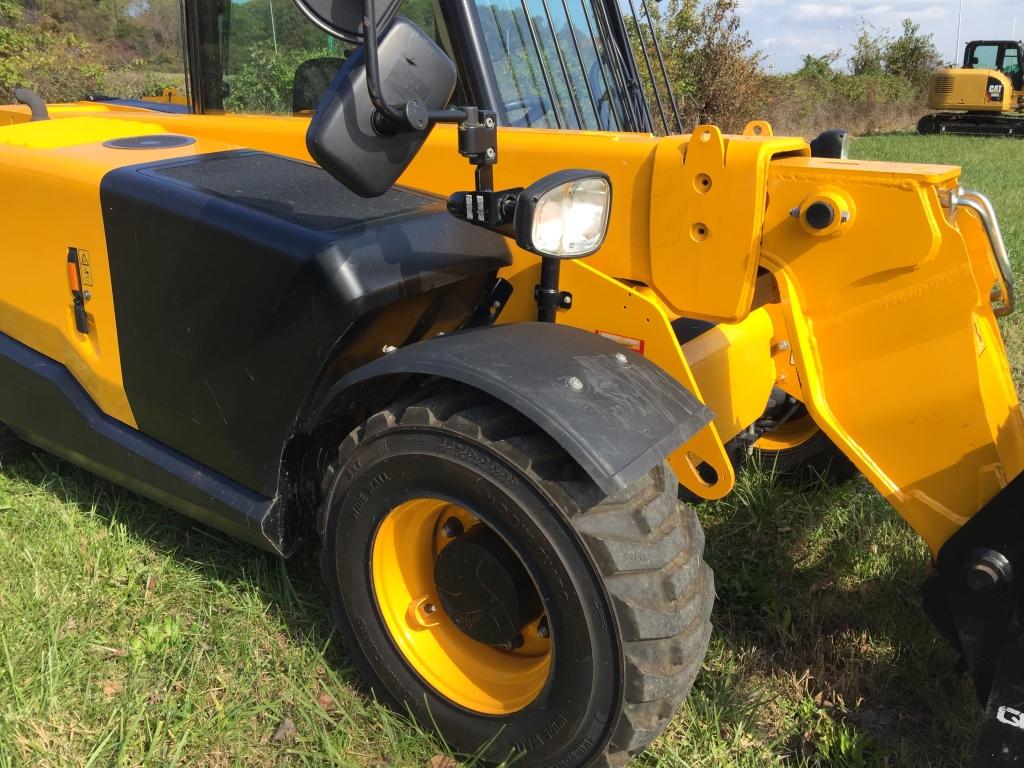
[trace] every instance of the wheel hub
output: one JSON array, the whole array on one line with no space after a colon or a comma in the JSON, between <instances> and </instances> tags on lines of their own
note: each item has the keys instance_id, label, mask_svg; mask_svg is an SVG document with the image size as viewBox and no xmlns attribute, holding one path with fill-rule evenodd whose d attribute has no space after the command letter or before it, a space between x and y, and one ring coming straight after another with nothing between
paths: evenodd
<instances>
[{"instance_id":1,"label":"wheel hub","mask_svg":"<svg viewBox=\"0 0 1024 768\"><path fill-rule=\"evenodd\" d=\"M523 565L500 536L485 526L478 525L456 538L439 553L434 563L434 579L441 606L460 631L477 642L513 649L522 643L522 629L540 615L541 607L538 595Z\"/></svg>"}]
</instances>

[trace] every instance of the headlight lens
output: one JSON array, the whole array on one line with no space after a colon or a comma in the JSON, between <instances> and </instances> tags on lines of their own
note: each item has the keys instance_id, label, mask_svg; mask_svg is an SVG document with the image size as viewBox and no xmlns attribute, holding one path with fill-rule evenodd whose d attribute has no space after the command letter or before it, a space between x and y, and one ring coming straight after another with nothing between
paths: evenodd
<instances>
[{"instance_id":1,"label":"headlight lens","mask_svg":"<svg viewBox=\"0 0 1024 768\"><path fill-rule=\"evenodd\" d=\"M592 177L567 182L550 189L540 196L535 206L531 238L534 249L541 254L563 258L576 258L589 255L597 251L603 243L607 229L610 210L610 183L606 178Z\"/></svg>"}]
</instances>

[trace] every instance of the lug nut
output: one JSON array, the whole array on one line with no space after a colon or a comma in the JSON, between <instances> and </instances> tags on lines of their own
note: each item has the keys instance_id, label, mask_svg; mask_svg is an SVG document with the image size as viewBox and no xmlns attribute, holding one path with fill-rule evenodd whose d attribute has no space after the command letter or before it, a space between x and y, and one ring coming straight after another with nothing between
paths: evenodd
<instances>
[{"instance_id":1,"label":"lug nut","mask_svg":"<svg viewBox=\"0 0 1024 768\"><path fill-rule=\"evenodd\" d=\"M443 525L442 532L445 537L450 539L461 535L464 531L464 527L461 521L453 517L447 520Z\"/></svg>"},{"instance_id":2,"label":"lug nut","mask_svg":"<svg viewBox=\"0 0 1024 768\"><path fill-rule=\"evenodd\" d=\"M437 609L436 604L428 602L423 605L423 610L426 615L431 615L435 613Z\"/></svg>"},{"instance_id":3,"label":"lug nut","mask_svg":"<svg viewBox=\"0 0 1024 768\"><path fill-rule=\"evenodd\" d=\"M497 647L502 650L507 651L512 651L522 647L525 642L522 633L518 634L508 642L500 643Z\"/></svg>"}]
</instances>

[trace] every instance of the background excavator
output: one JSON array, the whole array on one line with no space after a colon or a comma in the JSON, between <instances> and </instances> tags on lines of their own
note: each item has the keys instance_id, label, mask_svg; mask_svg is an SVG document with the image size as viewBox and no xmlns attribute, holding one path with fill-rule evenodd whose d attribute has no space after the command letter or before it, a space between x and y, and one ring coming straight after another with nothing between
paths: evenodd
<instances>
[{"instance_id":1,"label":"background excavator","mask_svg":"<svg viewBox=\"0 0 1024 768\"><path fill-rule=\"evenodd\" d=\"M933 76L929 87L928 107L936 112L923 116L917 125L920 134L948 133L1015 136L1024 135L1024 51L1020 41L984 41L971 41L966 45L963 67L938 70Z\"/></svg>"},{"instance_id":2,"label":"background excavator","mask_svg":"<svg viewBox=\"0 0 1024 768\"><path fill-rule=\"evenodd\" d=\"M534 767L623 766L666 728L694 680L707 647L714 590L698 518L676 495L721 500L734 489L741 456L816 441L858 470L928 543L936 564L924 587L926 612L960 654L986 708L976 765L1013 765L1024 753L1024 683L1020 569L1024 567L1024 424L997 319L1015 310L1015 283L995 213L985 195L961 187L958 167L851 161L839 131L808 142L754 121L738 136L705 124L683 131L670 99L647 105L641 75L665 72L656 44L636 63L618 2L605 0L548 3L439 0L420 26L397 15L399 2L297 0L312 40L335 37L345 50L313 50L297 69L287 115L243 115L232 111L232 13L245 3L186 0L187 104L122 103L110 98L55 106L21 91L23 105L0 108L0 215L9 224L0 297L0 421L20 437L188 515L286 557L317 540L331 605L354 662L382 699L440 733L457 750Z\"/></svg>"}]
</instances>

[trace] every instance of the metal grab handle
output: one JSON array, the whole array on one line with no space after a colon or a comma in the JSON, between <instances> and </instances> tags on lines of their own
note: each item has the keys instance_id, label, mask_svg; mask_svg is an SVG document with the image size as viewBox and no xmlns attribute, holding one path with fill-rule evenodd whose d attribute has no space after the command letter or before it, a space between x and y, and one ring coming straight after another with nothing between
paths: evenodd
<instances>
[{"instance_id":1,"label":"metal grab handle","mask_svg":"<svg viewBox=\"0 0 1024 768\"><path fill-rule=\"evenodd\" d=\"M988 198L980 192L961 188L951 192L949 198L950 209L953 215L961 207L969 208L978 214L984 228L998 266L1005 297L1005 301L1001 306L992 308L998 318L1015 312L1015 279L1003 239L994 208ZM994 301L999 296L991 296Z\"/></svg>"}]
</instances>

